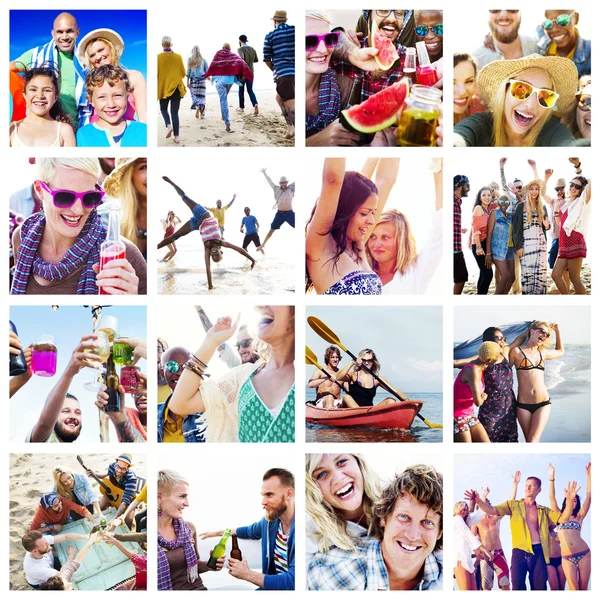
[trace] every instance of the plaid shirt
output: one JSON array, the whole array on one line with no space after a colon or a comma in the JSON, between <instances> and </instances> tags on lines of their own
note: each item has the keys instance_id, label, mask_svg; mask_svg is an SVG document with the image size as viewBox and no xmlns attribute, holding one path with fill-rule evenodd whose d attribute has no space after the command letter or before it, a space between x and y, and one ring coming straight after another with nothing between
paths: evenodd
<instances>
[{"instance_id":1,"label":"plaid shirt","mask_svg":"<svg viewBox=\"0 0 600 600\"><path fill-rule=\"evenodd\" d=\"M356 551L346 551L333 547L326 553L316 553L308 564L307 573L307 584L309 590L363 590L368 591L389 590L389 578L382 554L380 541L372 538L359 541ZM443 552L431 553L426 559L423 568L422 579L414 590L442 590L443 572Z\"/></svg>"},{"instance_id":2,"label":"plaid shirt","mask_svg":"<svg viewBox=\"0 0 600 600\"><path fill-rule=\"evenodd\" d=\"M453 232L453 236L454 246L453 244L454 253L462 252L462 235L461 231L462 227L462 213L461 211L462 199L454 195L454 211Z\"/></svg>"},{"instance_id":3,"label":"plaid shirt","mask_svg":"<svg viewBox=\"0 0 600 600\"><path fill-rule=\"evenodd\" d=\"M385 75L375 81L372 77L372 72L365 71L351 64L350 62L337 58L333 55L331 59L331 65L337 73L353 79L357 76L362 76L363 80L361 94L361 102L380 91L400 81L404 75L403 67L404 63L405 47L396 47L400 56L400 60L394 68L385 72ZM368 40L364 38L361 42L361 48L368 47Z\"/></svg>"}]
</instances>

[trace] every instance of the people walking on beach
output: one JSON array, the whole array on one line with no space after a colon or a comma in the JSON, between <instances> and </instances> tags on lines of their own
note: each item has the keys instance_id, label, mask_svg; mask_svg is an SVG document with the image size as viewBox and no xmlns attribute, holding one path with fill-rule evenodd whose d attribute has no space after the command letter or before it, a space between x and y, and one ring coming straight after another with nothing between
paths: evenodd
<instances>
[{"instance_id":1,"label":"people walking on beach","mask_svg":"<svg viewBox=\"0 0 600 600\"><path fill-rule=\"evenodd\" d=\"M216 202L216 207L207 207L207 210L212 211L213 216L217 219L222 236L224 234L225 212L231 207L235 200L238 195L234 193L231 201L226 205L222 207L222 202L219 198Z\"/></svg>"},{"instance_id":2,"label":"people walking on beach","mask_svg":"<svg viewBox=\"0 0 600 600\"><path fill-rule=\"evenodd\" d=\"M166 219L161 219L161 223L164 230L164 234L163 239L170 237L175 233L175 226L181 223L181 220L173 211L169 211L167 215ZM161 260L161 262L167 262L173 258L177 252L177 248L175 242L168 245L169 252Z\"/></svg>"},{"instance_id":3,"label":"people walking on beach","mask_svg":"<svg viewBox=\"0 0 600 600\"><path fill-rule=\"evenodd\" d=\"M196 108L195 119L199 118L204 119L206 102L206 81L205 74L208 69L208 62L201 54L199 46L195 45L192 49L190 57L188 59L186 76L187 78L187 83L192 99L192 108Z\"/></svg>"},{"instance_id":4,"label":"people walking on beach","mask_svg":"<svg viewBox=\"0 0 600 600\"><path fill-rule=\"evenodd\" d=\"M192 217L172 235L164 239L158 244L157 249L170 245L179 238L196 230L200 232L205 249L205 263L207 276L208 288L213 290L210 260L220 262L223 256L222 247L233 249L250 260L252 269L256 261L244 250L222 239L220 228L217 219L211 216L208 210L203 206L195 202L180 188L166 176L162 178L173 187L186 205L192 212Z\"/></svg>"},{"instance_id":5,"label":"people walking on beach","mask_svg":"<svg viewBox=\"0 0 600 600\"><path fill-rule=\"evenodd\" d=\"M173 136L174 143L179 144L179 113L180 102L187 92L183 80L187 73L181 55L172 51L172 40L170 36L163 36L162 43L163 50L158 56L158 63L157 67L158 81L157 88L161 114L167 129L166 138ZM171 117L169 117L169 104Z\"/></svg>"},{"instance_id":6,"label":"people walking on beach","mask_svg":"<svg viewBox=\"0 0 600 600\"><path fill-rule=\"evenodd\" d=\"M321 369L317 368L313 373L307 384L309 388L316 388L316 398L307 402L314 405L319 408L331 409L332 408L340 408L344 405L341 396L341 388L337 379L341 357L341 352L338 347L332 345L325 350L324 357L324 364L323 368L330 376L325 375Z\"/></svg>"},{"instance_id":7,"label":"people walking on beach","mask_svg":"<svg viewBox=\"0 0 600 600\"><path fill-rule=\"evenodd\" d=\"M248 39L246 35L243 34L239 36L239 47L237 51L238 55L245 61L252 74L254 74L254 63L259 62L257 54L254 48L248 44ZM259 111L258 102L253 90L253 81L248 79L244 78L238 90L238 97L239 105L237 112L243 113L245 107L244 90L247 90L250 100L254 109L254 115L258 115Z\"/></svg>"},{"instance_id":8,"label":"people walking on beach","mask_svg":"<svg viewBox=\"0 0 600 600\"><path fill-rule=\"evenodd\" d=\"M258 234L259 224L255 216L251 215L251 211L249 207L244 207L244 212L245 216L242 219L240 230L240 233L245 233L242 247L245 251L251 242L253 242L257 250L264 254L264 250L262 249L260 239Z\"/></svg>"},{"instance_id":9,"label":"people walking on beach","mask_svg":"<svg viewBox=\"0 0 600 600\"><path fill-rule=\"evenodd\" d=\"M270 178L266 172L266 168L262 168L261 171L273 191L276 203L274 207L277 211L271 225L268 233L259 250L263 251L266 244L275 231L279 230L284 223L288 223L291 227L295 228L295 214L293 208L293 203L295 192L295 183L290 183L286 176L281 176L277 186Z\"/></svg>"},{"instance_id":10,"label":"people walking on beach","mask_svg":"<svg viewBox=\"0 0 600 600\"><path fill-rule=\"evenodd\" d=\"M287 125L286 139L291 139L295 132L295 27L287 24L287 10L276 10L272 18L275 29L267 34L264 41L263 54L263 59L268 68L272 70L276 87L276 99L279 104Z\"/></svg>"}]
</instances>

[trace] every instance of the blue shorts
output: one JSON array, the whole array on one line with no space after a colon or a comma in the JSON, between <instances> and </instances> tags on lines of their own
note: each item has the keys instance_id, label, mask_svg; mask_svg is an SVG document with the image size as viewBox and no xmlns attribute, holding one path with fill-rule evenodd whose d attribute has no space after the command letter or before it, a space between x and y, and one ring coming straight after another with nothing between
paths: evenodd
<instances>
[{"instance_id":1,"label":"blue shorts","mask_svg":"<svg viewBox=\"0 0 600 600\"><path fill-rule=\"evenodd\" d=\"M190 222L192 229L198 229L200 225L202 219L208 212L202 205L198 204L194 207L193 211L193 216L191 217Z\"/></svg>"},{"instance_id":2,"label":"blue shorts","mask_svg":"<svg viewBox=\"0 0 600 600\"><path fill-rule=\"evenodd\" d=\"M279 230L284 223L288 223L291 227L295 228L295 214L293 210L288 211L277 211L273 220L270 226L270 230Z\"/></svg>"},{"instance_id":3,"label":"blue shorts","mask_svg":"<svg viewBox=\"0 0 600 600\"><path fill-rule=\"evenodd\" d=\"M514 260L514 251L513 247L508 247L504 259L499 258L497 255L493 255L493 259L503 261Z\"/></svg>"}]
</instances>

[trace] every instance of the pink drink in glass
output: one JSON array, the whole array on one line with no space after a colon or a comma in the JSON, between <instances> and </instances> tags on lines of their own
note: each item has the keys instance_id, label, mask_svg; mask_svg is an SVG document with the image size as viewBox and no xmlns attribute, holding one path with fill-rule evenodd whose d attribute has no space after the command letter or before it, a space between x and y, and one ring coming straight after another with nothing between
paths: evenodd
<instances>
[{"instance_id":1,"label":"pink drink in glass","mask_svg":"<svg viewBox=\"0 0 600 600\"><path fill-rule=\"evenodd\" d=\"M108 248L102 248L100 259L100 272L111 260L124 259L126 252L125 246L122 242L118 242L109 246ZM104 295L110 295L109 292L104 291L104 288L99 288L99 294Z\"/></svg>"},{"instance_id":2,"label":"pink drink in glass","mask_svg":"<svg viewBox=\"0 0 600 600\"><path fill-rule=\"evenodd\" d=\"M120 372L120 383L123 387L125 392L132 394L136 392L139 381L138 374L139 368L135 366L122 366Z\"/></svg>"},{"instance_id":3,"label":"pink drink in glass","mask_svg":"<svg viewBox=\"0 0 600 600\"><path fill-rule=\"evenodd\" d=\"M33 374L43 377L51 377L55 375L57 363L57 349L55 345L53 336L46 335L44 336L39 336L37 342L33 345L32 354L32 364L31 366Z\"/></svg>"}]
</instances>

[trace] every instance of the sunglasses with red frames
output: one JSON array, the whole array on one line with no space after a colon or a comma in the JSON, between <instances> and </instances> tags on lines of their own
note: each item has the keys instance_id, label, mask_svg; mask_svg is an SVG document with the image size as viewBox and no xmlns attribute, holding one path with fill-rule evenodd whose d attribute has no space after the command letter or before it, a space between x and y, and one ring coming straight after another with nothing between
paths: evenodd
<instances>
[{"instance_id":1,"label":"sunglasses with red frames","mask_svg":"<svg viewBox=\"0 0 600 600\"><path fill-rule=\"evenodd\" d=\"M92 209L98 206L101 202L106 192L96 183L96 191L76 192L68 190L52 190L42 181L38 181L41 187L52 196L54 207L64 209L72 207L79 198L85 208Z\"/></svg>"},{"instance_id":2,"label":"sunglasses with red frames","mask_svg":"<svg viewBox=\"0 0 600 600\"><path fill-rule=\"evenodd\" d=\"M340 37L340 32L336 31L320 35L314 34L310 34L305 36L306 51L312 51L317 49L322 40L327 48L334 48L338 44Z\"/></svg>"}]
</instances>

